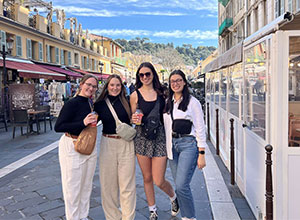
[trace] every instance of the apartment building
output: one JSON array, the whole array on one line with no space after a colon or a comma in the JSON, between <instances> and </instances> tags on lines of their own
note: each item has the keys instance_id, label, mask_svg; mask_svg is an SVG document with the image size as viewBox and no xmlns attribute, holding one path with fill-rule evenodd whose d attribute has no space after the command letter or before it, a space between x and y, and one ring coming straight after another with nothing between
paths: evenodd
<instances>
[{"instance_id":1,"label":"apartment building","mask_svg":"<svg viewBox=\"0 0 300 220\"><path fill-rule=\"evenodd\" d=\"M11 39L15 42L10 55L17 58L26 59L38 62L75 68L79 70L108 74L112 74L112 64L116 63L116 58L121 60L122 54L122 47L114 41L100 36L96 39L90 34L83 31L80 23L78 27L76 18L66 18L64 11L57 12L56 21L52 21L53 10L52 5L45 5L49 11L46 17L39 14L35 7L30 7L27 5L23 5L16 3L17 1L0 0L0 20L1 42L1 51L2 45L6 45L6 40ZM70 22L70 28L64 28L66 22ZM118 62L122 67L124 62Z\"/></svg>"},{"instance_id":2,"label":"apartment building","mask_svg":"<svg viewBox=\"0 0 300 220\"><path fill-rule=\"evenodd\" d=\"M248 37L286 12L290 12L294 14L298 13L300 10L300 0L219 0L218 10L219 42L219 53L222 54Z\"/></svg>"}]
</instances>

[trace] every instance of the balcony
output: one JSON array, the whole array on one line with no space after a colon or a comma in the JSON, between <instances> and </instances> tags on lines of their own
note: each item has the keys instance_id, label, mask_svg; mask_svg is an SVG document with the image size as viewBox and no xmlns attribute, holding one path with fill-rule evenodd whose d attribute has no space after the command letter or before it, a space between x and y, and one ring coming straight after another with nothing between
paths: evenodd
<instances>
[{"instance_id":1,"label":"balcony","mask_svg":"<svg viewBox=\"0 0 300 220\"><path fill-rule=\"evenodd\" d=\"M226 18L222 23L219 28L219 35L223 35L228 32L228 28L233 25L233 19L231 18Z\"/></svg>"},{"instance_id":2,"label":"balcony","mask_svg":"<svg viewBox=\"0 0 300 220\"><path fill-rule=\"evenodd\" d=\"M230 0L218 0L218 2L220 2L225 8L226 6Z\"/></svg>"}]
</instances>

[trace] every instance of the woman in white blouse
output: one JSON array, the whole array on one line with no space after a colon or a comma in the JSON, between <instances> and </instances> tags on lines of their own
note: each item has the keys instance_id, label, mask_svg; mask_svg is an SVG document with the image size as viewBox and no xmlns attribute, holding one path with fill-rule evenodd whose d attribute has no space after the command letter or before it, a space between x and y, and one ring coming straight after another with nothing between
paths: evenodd
<instances>
[{"instance_id":1,"label":"woman in white blouse","mask_svg":"<svg viewBox=\"0 0 300 220\"><path fill-rule=\"evenodd\" d=\"M206 138L203 114L201 105L199 101L189 93L187 81L184 73L180 70L175 70L170 74L169 81L169 95L164 116L164 123L166 134L167 155L169 159L169 163L176 186L176 193L181 213L182 220L196 220L194 203L190 185L196 166L200 169L204 168L206 164L205 159Z\"/></svg>"}]
</instances>

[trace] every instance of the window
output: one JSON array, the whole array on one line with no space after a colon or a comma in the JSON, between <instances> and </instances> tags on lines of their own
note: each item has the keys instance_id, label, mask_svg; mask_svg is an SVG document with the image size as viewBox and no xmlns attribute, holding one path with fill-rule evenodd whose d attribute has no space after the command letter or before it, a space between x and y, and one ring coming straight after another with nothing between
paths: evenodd
<instances>
[{"instance_id":1,"label":"window","mask_svg":"<svg viewBox=\"0 0 300 220\"><path fill-rule=\"evenodd\" d=\"M39 61L43 61L43 44L39 42L38 44L39 50Z\"/></svg>"},{"instance_id":2,"label":"window","mask_svg":"<svg viewBox=\"0 0 300 220\"><path fill-rule=\"evenodd\" d=\"M16 56L22 57L22 41L21 36L16 36Z\"/></svg>"},{"instance_id":3,"label":"window","mask_svg":"<svg viewBox=\"0 0 300 220\"><path fill-rule=\"evenodd\" d=\"M285 4L284 0L275 0L275 16L276 18L283 14L285 9L284 8L284 2Z\"/></svg>"},{"instance_id":4,"label":"window","mask_svg":"<svg viewBox=\"0 0 300 220\"><path fill-rule=\"evenodd\" d=\"M89 58L87 56L86 61L86 69L89 69L89 65L90 67L89 62Z\"/></svg>"},{"instance_id":5,"label":"window","mask_svg":"<svg viewBox=\"0 0 300 220\"><path fill-rule=\"evenodd\" d=\"M74 60L75 64L79 65L79 54L78 53L74 53Z\"/></svg>"},{"instance_id":6,"label":"window","mask_svg":"<svg viewBox=\"0 0 300 220\"><path fill-rule=\"evenodd\" d=\"M242 106L242 94L241 96L243 89L242 91L243 78L242 65L241 63L230 67L229 69L228 80L228 86L229 106L229 112L234 115L238 117L239 117L239 110ZM242 113L242 108L241 111Z\"/></svg>"},{"instance_id":7,"label":"window","mask_svg":"<svg viewBox=\"0 0 300 220\"><path fill-rule=\"evenodd\" d=\"M220 103L221 101L220 105L222 108L226 110L227 91L227 84L228 80L227 79L227 75L228 69L226 68L220 71Z\"/></svg>"},{"instance_id":8,"label":"window","mask_svg":"<svg viewBox=\"0 0 300 220\"><path fill-rule=\"evenodd\" d=\"M47 48L46 54L47 52L46 56L47 54L47 62L50 63L51 61L51 56L50 49L50 45L46 45L46 50Z\"/></svg>"},{"instance_id":9,"label":"window","mask_svg":"<svg viewBox=\"0 0 300 220\"><path fill-rule=\"evenodd\" d=\"M298 36L296 37L290 37L289 42L289 80L288 84L289 90L288 96L289 100L289 119L288 123L289 127L288 141L289 147L300 147L300 51L299 53L300 45L300 37Z\"/></svg>"},{"instance_id":10,"label":"window","mask_svg":"<svg viewBox=\"0 0 300 220\"><path fill-rule=\"evenodd\" d=\"M266 102L267 80L267 74L266 59L267 61L266 52L266 42L264 41L245 51L244 64L245 62L245 79L244 86L245 84L244 97L244 105L245 103L244 118L250 130L251 130L259 136L265 139L266 135Z\"/></svg>"},{"instance_id":11,"label":"window","mask_svg":"<svg viewBox=\"0 0 300 220\"><path fill-rule=\"evenodd\" d=\"M216 105L219 105L219 100L220 96L219 89L219 83L220 79L219 72L215 72L214 75L214 101Z\"/></svg>"},{"instance_id":12,"label":"window","mask_svg":"<svg viewBox=\"0 0 300 220\"><path fill-rule=\"evenodd\" d=\"M205 75L206 79L206 90L205 88L206 97L207 101L210 100L210 97L211 93L210 95L211 91L211 87L210 89L211 86L210 73L206 73Z\"/></svg>"},{"instance_id":13,"label":"window","mask_svg":"<svg viewBox=\"0 0 300 220\"><path fill-rule=\"evenodd\" d=\"M7 50L6 39L6 32L4 31L0 31L1 33L1 46L0 50L2 51L4 45L5 49L5 52Z\"/></svg>"},{"instance_id":14,"label":"window","mask_svg":"<svg viewBox=\"0 0 300 220\"><path fill-rule=\"evenodd\" d=\"M62 48L60 51L60 61L61 65L64 65L65 64L64 59L64 51Z\"/></svg>"},{"instance_id":15,"label":"window","mask_svg":"<svg viewBox=\"0 0 300 220\"><path fill-rule=\"evenodd\" d=\"M55 48L55 62L58 63L59 63L59 48Z\"/></svg>"},{"instance_id":16,"label":"window","mask_svg":"<svg viewBox=\"0 0 300 220\"><path fill-rule=\"evenodd\" d=\"M26 52L27 58L32 59L32 41L30 39L26 39L26 50L27 54Z\"/></svg>"},{"instance_id":17,"label":"window","mask_svg":"<svg viewBox=\"0 0 300 220\"><path fill-rule=\"evenodd\" d=\"M72 52L68 51L68 65L71 66L72 66L71 53Z\"/></svg>"}]
</instances>

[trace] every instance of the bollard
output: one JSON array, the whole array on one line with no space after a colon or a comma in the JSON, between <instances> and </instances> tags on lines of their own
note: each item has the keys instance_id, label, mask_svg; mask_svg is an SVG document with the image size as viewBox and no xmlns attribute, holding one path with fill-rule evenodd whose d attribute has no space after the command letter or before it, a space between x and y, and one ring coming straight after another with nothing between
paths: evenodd
<instances>
[{"instance_id":1,"label":"bollard","mask_svg":"<svg viewBox=\"0 0 300 220\"><path fill-rule=\"evenodd\" d=\"M266 199L266 220L273 220L273 195L272 176L272 160L271 156L273 148L271 145L267 145L265 148L266 152L266 195L265 193Z\"/></svg>"},{"instance_id":2,"label":"bollard","mask_svg":"<svg viewBox=\"0 0 300 220\"><path fill-rule=\"evenodd\" d=\"M233 122L234 124L234 120L232 117L230 120L231 139L230 140L230 154L231 170L231 184L234 185L235 183L235 160L234 143L234 127Z\"/></svg>"},{"instance_id":3,"label":"bollard","mask_svg":"<svg viewBox=\"0 0 300 220\"><path fill-rule=\"evenodd\" d=\"M210 142L210 113L209 108L209 104L207 101L207 130L208 128L207 134L208 134L207 138Z\"/></svg>"},{"instance_id":4,"label":"bollard","mask_svg":"<svg viewBox=\"0 0 300 220\"><path fill-rule=\"evenodd\" d=\"M219 155L219 109L216 109L216 154Z\"/></svg>"}]
</instances>

